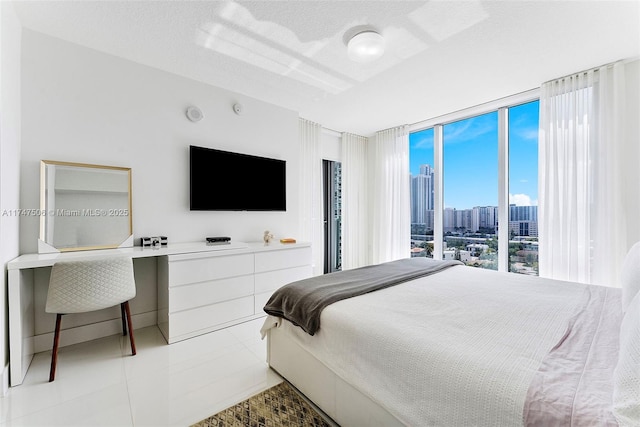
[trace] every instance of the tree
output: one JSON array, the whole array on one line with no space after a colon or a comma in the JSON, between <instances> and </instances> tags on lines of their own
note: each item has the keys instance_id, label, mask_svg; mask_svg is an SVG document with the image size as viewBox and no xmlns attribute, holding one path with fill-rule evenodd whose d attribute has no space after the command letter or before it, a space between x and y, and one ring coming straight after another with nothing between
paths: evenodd
<instances>
[{"instance_id":1,"label":"tree","mask_svg":"<svg viewBox=\"0 0 640 427\"><path fill-rule=\"evenodd\" d=\"M424 242L423 246L422 246L425 250L426 255L429 256L433 254L434 247L432 242Z\"/></svg>"}]
</instances>

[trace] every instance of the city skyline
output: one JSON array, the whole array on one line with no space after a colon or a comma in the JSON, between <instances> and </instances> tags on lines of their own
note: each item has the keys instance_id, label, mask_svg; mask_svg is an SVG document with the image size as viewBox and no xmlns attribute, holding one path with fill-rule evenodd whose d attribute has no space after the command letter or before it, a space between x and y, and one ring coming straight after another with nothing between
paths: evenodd
<instances>
[{"instance_id":1,"label":"city skyline","mask_svg":"<svg viewBox=\"0 0 640 427\"><path fill-rule=\"evenodd\" d=\"M444 177L444 208L468 209L477 206L497 206L498 186L498 124L497 111L484 114L444 125L444 151L443 155ZM538 193L537 185L538 165L538 100L509 108L509 203L521 206L537 205ZM410 172L412 177L419 174L421 166L427 165L434 167L434 134L433 127L422 131L411 133L409 137L410 151Z\"/></svg>"}]
</instances>

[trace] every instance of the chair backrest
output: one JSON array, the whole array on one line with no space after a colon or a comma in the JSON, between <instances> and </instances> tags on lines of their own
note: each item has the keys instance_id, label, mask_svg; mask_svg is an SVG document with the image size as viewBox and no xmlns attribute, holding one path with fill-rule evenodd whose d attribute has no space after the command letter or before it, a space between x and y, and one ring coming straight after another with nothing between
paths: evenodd
<instances>
[{"instance_id":1,"label":"chair backrest","mask_svg":"<svg viewBox=\"0 0 640 427\"><path fill-rule=\"evenodd\" d=\"M56 262L52 268L45 310L46 312L64 314L85 312L98 310L118 305L135 297L136 291L133 269L133 263L131 257L111 257L94 260L70 261Z\"/></svg>"}]
</instances>

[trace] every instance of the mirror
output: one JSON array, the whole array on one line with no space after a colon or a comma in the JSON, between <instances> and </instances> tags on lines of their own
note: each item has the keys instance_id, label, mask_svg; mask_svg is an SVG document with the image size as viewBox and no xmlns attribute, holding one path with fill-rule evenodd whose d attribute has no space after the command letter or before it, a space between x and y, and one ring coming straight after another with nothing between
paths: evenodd
<instances>
[{"instance_id":1,"label":"mirror","mask_svg":"<svg viewBox=\"0 0 640 427\"><path fill-rule=\"evenodd\" d=\"M131 199L131 169L127 168L42 160L41 165L41 189L40 200L41 214L39 252L58 252L113 248L133 246Z\"/></svg>"}]
</instances>

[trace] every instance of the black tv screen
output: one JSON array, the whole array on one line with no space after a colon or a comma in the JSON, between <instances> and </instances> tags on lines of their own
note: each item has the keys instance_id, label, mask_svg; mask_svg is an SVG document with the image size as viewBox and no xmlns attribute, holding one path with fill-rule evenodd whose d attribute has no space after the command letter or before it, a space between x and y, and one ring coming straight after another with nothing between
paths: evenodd
<instances>
[{"instance_id":1,"label":"black tv screen","mask_svg":"<svg viewBox=\"0 0 640 427\"><path fill-rule=\"evenodd\" d=\"M190 211L286 211L286 162L281 160L231 152L202 147L190 146Z\"/></svg>"}]
</instances>

